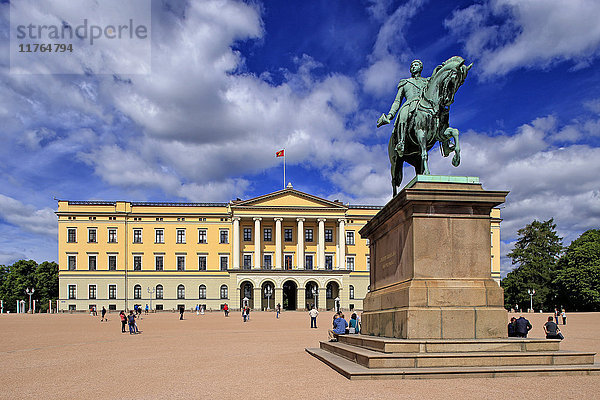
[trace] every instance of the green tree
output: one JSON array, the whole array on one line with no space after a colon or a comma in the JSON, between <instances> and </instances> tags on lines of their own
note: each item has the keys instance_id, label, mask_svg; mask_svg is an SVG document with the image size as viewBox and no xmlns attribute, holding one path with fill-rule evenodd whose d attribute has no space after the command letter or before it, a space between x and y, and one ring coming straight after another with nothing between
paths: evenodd
<instances>
[{"instance_id":1,"label":"green tree","mask_svg":"<svg viewBox=\"0 0 600 400\"><path fill-rule=\"evenodd\" d=\"M562 257L559 262L556 277L554 283L559 292L561 301L568 309L582 311L596 311L600 310L600 230L596 229L592 229L585 232L578 238L571 243Z\"/></svg>"},{"instance_id":2,"label":"green tree","mask_svg":"<svg viewBox=\"0 0 600 400\"><path fill-rule=\"evenodd\" d=\"M562 239L556 234L556 225L552 219L542 222L535 220L530 224L518 231L519 238L516 243L514 248L507 256L512 259L512 264L517 266L514 270L507 274L506 278L502 280L501 284L505 292L505 305L508 309L518 303L521 309L529 308L529 297L527 290L532 288L536 292L533 298L534 309L553 309L557 304L557 293L552 284L556 274L557 262L563 250Z\"/></svg>"},{"instance_id":3,"label":"green tree","mask_svg":"<svg viewBox=\"0 0 600 400\"><path fill-rule=\"evenodd\" d=\"M21 260L8 267L8 270L2 283L1 296L5 304L5 310L9 310L12 312L16 312L16 300L24 300L28 303L28 297L24 291L28 288L35 288L35 277L34 277L37 266L36 262L32 260Z\"/></svg>"},{"instance_id":4,"label":"green tree","mask_svg":"<svg viewBox=\"0 0 600 400\"><path fill-rule=\"evenodd\" d=\"M58 297L59 292L58 269L58 264L54 262L49 262L45 261L37 266L35 273L35 287L36 291L34 297L39 300L39 310L43 312L47 311L49 300L55 301Z\"/></svg>"}]
</instances>

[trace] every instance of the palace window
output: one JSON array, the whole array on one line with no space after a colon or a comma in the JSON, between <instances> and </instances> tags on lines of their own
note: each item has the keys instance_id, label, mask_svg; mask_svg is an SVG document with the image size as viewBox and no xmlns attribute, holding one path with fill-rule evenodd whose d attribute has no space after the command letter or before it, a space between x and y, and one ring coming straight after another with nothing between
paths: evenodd
<instances>
[{"instance_id":1,"label":"palace window","mask_svg":"<svg viewBox=\"0 0 600 400\"><path fill-rule=\"evenodd\" d=\"M247 242L251 242L252 240L252 228L244 228L243 231L243 241Z\"/></svg>"},{"instance_id":2,"label":"palace window","mask_svg":"<svg viewBox=\"0 0 600 400\"><path fill-rule=\"evenodd\" d=\"M349 287L349 299L354 299L355 297L354 291L354 287L355 286L351 285Z\"/></svg>"},{"instance_id":3,"label":"palace window","mask_svg":"<svg viewBox=\"0 0 600 400\"><path fill-rule=\"evenodd\" d=\"M181 255L179 255L176 260L177 262L177 271L184 271L185 269L185 256Z\"/></svg>"},{"instance_id":4,"label":"palace window","mask_svg":"<svg viewBox=\"0 0 600 400\"><path fill-rule=\"evenodd\" d=\"M109 229L108 232L108 242L111 243L117 243L117 230L115 229Z\"/></svg>"},{"instance_id":5,"label":"palace window","mask_svg":"<svg viewBox=\"0 0 600 400\"><path fill-rule=\"evenodd\" d=\"M250 254L244 254L243 257L243 268L241 269L247 270L251 269L252 263L252 255Z\"/></svg>"},{"instance_id":6,"label":"palace window","mask_svg":"<svg viewBox=\"0 0 600 400\"><path fill-rule=\"evenodd\" d=\"M220 242L221 244L225 244L229 243L228 238L228 232L230 232L226 229L222 229L221 231L220 229Z\"/></svg>"},{"instance_id":7,"label":"palace window","mask_svg":"<svg viewBox=\"0 0 600 400\"><path fill-rule=\"evenodd\" d=\"M109 255L108 258L108 270L110 270L112 271L116 270L117 264L117 256L115 255Z\"/></svg>"},{"instance_id":8,"label":"palace window","mask_svg":"<svg viewBox=\"0 0 600 400\"><path fill-rule=\"evenodd\" d=\"M134 229L133 232L133 243L142 243L142 229Z\"/></svg>"},{"instance_id":9,"label":"palace window","mask_svg":"<svg viewBox=\"0 0 600 400\"><path fill-rule=\"evenodd\" d=\"M346 234L346 244L349 245L353 245L355 244L354 231L347 231Z\"/></svg>"},{"instance_id":10,"label":"palace window","mask_svg":"<svg viewBox=\"0 0 600 400\"><path fill-rule=\"evenodd\" d=\"M88 298L91 299L96 299L97 292L96 285L89 285L88 289L89 291L88 295L89 294Z\"/></svg>"},{"instance_id":11,"label":"palace window","mask_svg":"<svg viewBox=\"0 0 600 400\"><path fill-rule=\"evenodd\" d=\"M164 269L164 256L160 255L156 255L158 256L155 256L155 267L156 271L163 271Z\"/></svg>"},{"instance_id":12,"label":"palace window","mask_svg":"<svg viewBox=\"0 0 600 400\"><path fill-rule=\"evenodd\" d=\"M142 256L140 255L135 255L133 259L134 272L135 271L141 271L142 267Z\"/></svg>"},{"instance_id":13,"label":"palace window","mask_svg":"<svg viewBox=\"0 0 600 400\"><path fill-rule=\"evenodd\" d=\"M333 242L333 229L325 229L324 235L325 237L325 242Z\"/></svg>"},{"instance_id":14,"label":"palace window","mask_svg":"<svg viewBox=\"0 0 600 400\"><path fill-rule=\"evenodd\" d=\"M91 243L97 243L97 232L96 228L91 228L89 229L88 230L88 242Z\"/></svg>"},{"instance_id":15,"label":"palace window","mask_svg":"<svg viewBox=\"0 0 600 400\"><path fill-rule=\"evenodd\" d=\"M220 270L223 271L227 271L228 267L228 256L220 256Z\"/></svg>"},{"instance_id":16,"label":"palace window","mask_svg":"<svg viewBox=\"0 0 600 400\"><path fill-rule=\"evenodd\" d=\"M163 286L159 284L159 285L156 286L156 299L163 299Z\"/></svg>"},{"instance_id":17,"label":"palace window","mask_svg":"<svg viewBox=\"0 0 600 400\"><path fill-rule=\"evenodd\" d=\"M285 228L284 231L284 241L287 242L292 242L293 240L293 229L291 228Z\"/></svg>"},{"instance_id":18,"label":"palace window","mask_svg":"<svg viewBox=\"0 0 600 400\"><path fill-rule=\"evenodd\" d=\"M160 244L164 243L164 229L155 229L155 243Z\"/></svg>"},{"instance_id":19,"label":"palace window","mask_svg":"<svg viewBox=\"0 0 600 400\"><path fill-rule=\"evenodd\" d=\"M292 270L293 266L293 255L287 254L285 255L284 256L284 268L287 270Z\"/></svg>"},{"instance_id":20,"label":"palace window","mask_svg":"<svg viewBox=\"0 0 600 400\"><path fill-rule=\"evenodd\" d=\"M185 299L185 286L181 284L177 286L177 299Z\"/></svg>"},{"instance_id":21,"label":"palace window","mask_svg":"<svg viewBox=\"0 0 600 400\"><path fill-rule=\"evenodd\" d=\"M200 285L199 288L199 299L206 299L206 286L204 285Z\"/></svg>"},{"instance_id":22,"label":"palace window","mask_svg":"<svg viewBox=\"0 0 600 400\"><path fill-rule=\"evenodd\" d=\"M68 258L68 270L72 271L76 270L76 256L73 255L69 255Z\"/></svg>"},{"instance_id":23,"label":"palace window","mask_svg":"<svg viewBox=\"0 0 600 400\"><path fill-rule=\"evenodd\" d=\"M134 299L141 299L141 292L142 290L141 285L137 284L134 287Z\"/></svg>"},{"instance_id":24,"label":"palace window","mask_svg":"<svg viewBox=\"0 0 600 400\"><path fill-rule=\"evenodd\" d=\"M271 242L272 240L272 228L264 228L263 233L263 240L266 242Z\"/></svg>"},{"instance_id":25,"label":"palace window","mask_svg":"<svg viewBox=\"0 0 600 400\"><path fill-rule=\"evenodd\" d=\"M198 243L202 244L206 244L207 242L207 230L205 229L198 229Z\"/></svg>"},{"instance_id":26,"label":"palace window","mask_svg":"<svg viewBox=\"0 0 600 400\"><path fill-rule=\"evenodd\" d=\"M308 242L313 242L313 229L306 229L305 232L305 241Z\"/></svg>"},{"instance_id":27,"label":"palace window","mask_svg":"<svg viewBox=\"0 0 600 400\"><path fill-rule=\"evenodd\" d=\"M184 244L186 243L185 236L185 229L177 229L176 234L176 243L180 244Z\"/></svg>"},{"instance_id":28,"label":"palace window","mask_svg":"<svg viewBox=\"0 0 600 400\"><path fill-rule=\"evenodd\" d=\"M68 285L68 299L76 299L76 285Z\"/></svg>"},{"instance_id":29,"label":"palace window","mask_svg":"<svg viewBox=\"0 0 600 400\"><path fill-rule=\"evenodd\" d=\"M325 269L328 270L332 270L333 268L333 256L331 255L325 255Z\"/></svg>"},{"instance_id":30,"label":"palace window","mask_svg":"<svg viewBox=\"0 0 600 400\"><path fill-rule=\"evenodd\" d=\"M95 255L92 255L88 256L88 268L90 271L94 271L97 269L96 260L97 262L97 258Z\"/></svg>"},{"instance_id":31,"label":"palace window","mask_svg":"<svg viewBox=\"0 0 600 400\"><path fill-rule=\"evenodd\" d=\"M366 270L369 271L370 271L370 255L367 255L366 258Z\"/></svg>"},{"instance_id":32,"label":"palace window","mask_svg":"<svg viewBox=\"0 0 600 400\"><path fill-rule=\"evenodd\" d=\"M223 299L228 299L228 287L226 285L222 285L220 288L220 298Z\"/></svg>"},{"instance_id":33,"label":"palace window","mask_svg":"<svg viewBox=\"0 0 600 400\"><path fill-rule=\"evenodd\" d=\"M205 271L207 268L207 256L205 255L202 255L198 256L198 267L199 271Z\"/></svg>"},{"instance_id":34,"label":"palace window","mask_svg":"<svg viewBox=\"0 0 600 400\"><path fill-rule=\"evenodd\" d=\"M76 229L74 228L70 228L68 229L67 242L71 243L75 243L76 241Z\"/></svg>"},{"instance_id":35,"label":"palace window","mask_svg":"<svg viewBox=\"0 0 600 400\"><path fill-rule=\"evenodd\" d=\"M270 270L272 267L272 255L270 254L264 254L263 257L263 264L262 268L265 269Z\"/></svg>"},{"instance_id":36,"label":"palace window","mask_svg":"<svg viewBox=\"0 0 600 400\"><path fill-rule=\"evenodd\" d=\"M117 298L117 285L109 285L108 290L108 298L112 300Z\"/></svg>"},{"instance_id":37,"label":"palace window","mask_svg":"<svg viewBox=\"0 0 600 400\"><path fill-rule=\"evenodd\" d=\"M354 271L354 267L355 263L354 264L355 259L354 256L348 256L346 259L346 269L352 271Z\"/></svg>"},{"instance_id":38,"label":"palace window","mask_svg":"<svg viewBox=\"0 0 600 400\"><path fill-rule=\"evenodd\" d=\"M313 268L313 255L306 255L305 258L305 269L310 270L314 269Z\"/></svg>"}]
</instances>

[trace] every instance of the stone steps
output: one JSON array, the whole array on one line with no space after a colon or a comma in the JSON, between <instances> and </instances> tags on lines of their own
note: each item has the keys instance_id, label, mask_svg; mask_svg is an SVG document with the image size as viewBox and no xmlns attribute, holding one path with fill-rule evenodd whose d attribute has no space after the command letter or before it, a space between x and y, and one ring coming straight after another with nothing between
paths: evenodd
<instances>
[{"instance_id":1,"label":"stone steps","mask_svg":"<svg viewBox=\"0 0 600 400\"><path fill-rule=\"evenodd\" d=\"M600 364L568 365L533 365L511 366L450 367L432 368L368 368L340 356L319 348L306 348L307 352L349 379L423 379L446 378L504 377L527 376L555 376L578 375L600 375Z\"/></svg>"},{"instance_id":2,"label":"stone steps","mask_svg":"<svg viewBox=\"0 0 600 400\"><path fill-rule=\"evenodd\" d=\"M448 352L434 353L425 352L395 353L385 353L341 342L320 342L320 348L328 352L342 357L368 368L418 368L473 367L522 366L531 365L546 366L553 365L594 365L594 353L584 352L550 351L500 351L488 352L482 351L465 353L461 352L452 353Z\"/></svg>"},{"instance_id":3,"label":"stone steps","mask_svg":"<svg viewBox=\"0 0 600 400\"><path fill-rule=\"evenodd\" d=\"M381 337L365 335L340 335L338 339L340 343L344 343L386 353L436 353L485 352L519 352L542 351L559 351L560 340L511 338L489 339L401 339Z\"/></svg>"}]
</instances>

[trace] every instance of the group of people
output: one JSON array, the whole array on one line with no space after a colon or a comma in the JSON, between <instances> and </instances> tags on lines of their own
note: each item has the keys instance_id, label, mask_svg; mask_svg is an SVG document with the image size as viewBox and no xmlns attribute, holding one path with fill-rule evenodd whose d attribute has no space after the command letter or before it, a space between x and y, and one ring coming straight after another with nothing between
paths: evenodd
<instances>
[{"instance_id":1,"label":"group of people","mask_svg":"<svg viewBox=\"0 0 600 400\"><path fill-rule=\"evenodd\" d=\"M554 313L554 317L556 325L560 324L559 323L559 316L562 317L562 325L566 325L566 314L565 309L562 309L562 311L559 311L559 310L555 308Z\"/></svg>"},{"instance_id":2,"label":"group of people","mask_svg":"<svg viewBox=\"0 0 600 400\"><path fill-rule=\"evenodd\" d=\"M532 329L532 325L527 319L522 316L518 318L512 317L508 325L508 337L514 337L527 338L528 332ZM555 313L556 322L553 321L553 316L548 316L547 322L544 324L543 328L547 339L564 339L564 337L558 326L558 315ZM562 325L566 324L566 316L565 319Z\"/></svg>"},{"instance_id":3,"label":"group of people","mask_svg":"<svg viewBox=\"0 0 600 400\"><path fill-rule=\"evenodd\" d=\"M122 333L126 333L126 325L129 325L129 334L138 334L142 332L138 328L136 321L139 317L138 313L134 314L134 310L130 310L129 315L126 315L123 310L119 313L122 325Z\"/></svg>"},{"instance_id":4,"label":"group of people","mask_svg":"<svg viewBox=\"0 0 600 400\"><path fill-rule=\"evenodd\" d=\"M340 311L335 313L333 317L333 325L332 329L328 330L328 334L330 341L337 341L337 335L350 334L356 334L360 333L360 321L358 315L355 313L352 314L349 322L345 320L344 314Z\"/></svg>"},{"instance_id":5,"label":"group of people","mask_svg":"<svg viewBox=\"0 0 600 400\"><path fill-rule=\"evenodd\" d=\"M250 320L250 307L248 306L244 306L242 309L242 314L243 322L246 322Z\"/></svg>"}]
</instances>

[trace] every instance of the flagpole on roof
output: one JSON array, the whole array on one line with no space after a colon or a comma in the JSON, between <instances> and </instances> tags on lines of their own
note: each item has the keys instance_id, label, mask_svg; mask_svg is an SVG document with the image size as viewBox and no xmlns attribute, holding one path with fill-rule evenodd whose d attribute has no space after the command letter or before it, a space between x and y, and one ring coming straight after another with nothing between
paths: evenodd
<instances>
[{"instance_id":1,"label":"flagpole on roof","mask_svg":"<svg viewBox=\"0 0 600 400\"><path fill-rule=\"evenodd\" d=\"M286 152L284 147L284 159L283 180L283 189L287 188L286 187Z\"/></svg>"}]
</instances>

